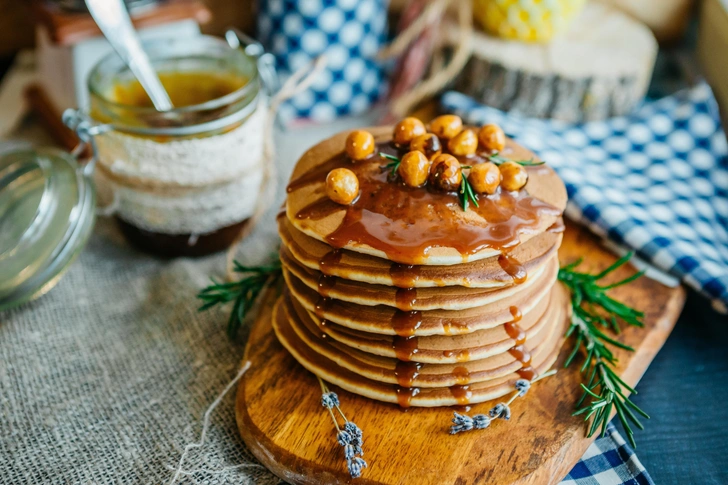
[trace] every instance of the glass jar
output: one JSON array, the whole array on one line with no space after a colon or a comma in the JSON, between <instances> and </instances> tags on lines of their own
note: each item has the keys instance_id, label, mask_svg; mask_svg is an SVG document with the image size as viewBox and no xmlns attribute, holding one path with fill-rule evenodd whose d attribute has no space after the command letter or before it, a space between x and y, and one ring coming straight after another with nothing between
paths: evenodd
<instances>
[{"instance_id":1,"label":"glass jar","mask_svg":"<svg viewBox=\"0 0 728 485\"><path fill-rule=\"evenodd\" d=\"M90 109L87 115L92 128L96 166L95 177L100 203L115 215L125 236L137 247L164 256L199 256L226 249L234 242L253 213L260 194L263 177L263 159L264 133L268 118L267 99L274 80L272 61L259 45L252 42L242 49L235 34L228 33L228 42L208 35L185 39L159 40L146 43L144 47L175 105L175 109L165 112L156 111L126 65L114 54L105 57L91 71L88 82Z\"/></svg>"},{"instance_id":2,"label":"glass jar","mask_svg":"<svg viewBox=\"0 0 728 485\"><path fill-rule=\"evenodd\" d=\"M50 289L80 252L89 237L94 223L95 191L91 181L89 167L78 164L75 157L56 149L38 149L12 152L0 156L0 310L18 305L41 295Z\"/></svg>"}]
</instances>

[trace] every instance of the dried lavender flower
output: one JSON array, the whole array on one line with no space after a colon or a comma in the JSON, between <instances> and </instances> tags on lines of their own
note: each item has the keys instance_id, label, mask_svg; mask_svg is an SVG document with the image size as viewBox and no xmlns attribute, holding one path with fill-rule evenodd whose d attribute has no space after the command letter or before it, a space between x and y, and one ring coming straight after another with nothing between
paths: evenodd
<instances>
[{"instance_id":1,"label":"dried lavender flower","mask_svg":"<svg viewBox=\"0 0 728 485\"><path fill-rule=\"evenodd\" d=\"M367 467L367 463L362 458L358 457L354 457L347 460L347 464L349 473L352 478L359 478L361 475L362 469Z\"/></svg>"},{"instance_id":2,"label":"dried lavender flower","mask_svg":"<svg viewBox=\"0 0 728 485\"><path fill-rule=\"evenodd\" d=\"M488 427L490 425L491 419L487 416L483 414L477 414L479 415L474 415L472 419L473 419L474 428L477 429L484 429Z\"/></svg>"},{"instance_id":3,"label":"dried lavender flower","mask_svg":"<svg viewBox=\"0 0 728 485\"><path fill-rule=\"evenodd\" d=\"M357 453L356 452L355 446L350 444L348 444L344 446L344 453L346 461L350 460L355 457Z\"/></svg>"},{"instance_id":4,"label":"dried lavender flower","mask_svg":"<svg viewBox=\"0 0 728 485\"><path fill-rule=\"evenodd\" d=\"M351 443L352 438L350 434L348 432L344 431L339 431L337 434L337 441L341 446L345 446Z\"/></svg>"},{"instance_id":5,"label":"dried lavender flower","mask_svg":"<svg viewBox=\"0 0 728 485\"><path fill-rule=\"evenodd\" d=\"M515 386L516 391L518 391L518 397L522 397L527 393L531 386L531 382L528 380L524 379L520 379L516 381Z\"/></svg>"},{"instance_id":6,"label":"dried lavender flower","mask_svg":"<svg viewBox=\"0 0 728 485\"><path fill-rule=\"evenodd\" d=\"M333 392L327 392L322 395L321 401L322 405L328 409L339 406L339 400L337 394Z\"/></svg>"},{"instance_id":7,"label":"dried lavender flower","mask_svg":"<svg viewBox=\"0 0 728 485\"><path fill-rule=\"evenodd\" d=\"M460 432L472 430L474 425L473 419L466 415L462 415L455 412L452 421L454 424L450 429L450 434L456 434Z\"/></svg>"},{"instance_id":8,"label":"dried lavender flower","mask_svg":"<svg viewBox=\"0 0 728 485\"><path fill-rule=\"evenodd\" d=\"M509 420L511 416L511 411L509 405L505 403L499 403L489 411L489 416L494 419L501 418L507 420Z\"/></svg>"},{"instance_id":9,"label":"dried lavender flower","mask_svg":"<svg viewBox=\"0 0 728 485\"><path fill-rule=\"evenodd\" d=\"M344 426L344 429L354 437L362 438L363 434L362 430L354 423L350 421L347 421Z\"/></svg>"}]
</instances>

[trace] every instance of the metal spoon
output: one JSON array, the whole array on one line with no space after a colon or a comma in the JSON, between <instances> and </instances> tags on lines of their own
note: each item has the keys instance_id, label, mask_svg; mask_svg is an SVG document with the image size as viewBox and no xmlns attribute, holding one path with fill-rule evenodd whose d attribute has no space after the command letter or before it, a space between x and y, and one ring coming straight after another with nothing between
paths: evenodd
<instances>
[{"instance_id":1,"label":"metal spoon","mask_svg":"<svg viewBox=\"0 0 728 485\"><path fill-rule=\"evenodd\" d=\"M172 103L149 59L143 48L131 21L127 10L122 0L85 0L89 11L102 32L106 38L135 76L150 98L157 111L168 111L174 108Z\"/></svg>"}]
</instances>

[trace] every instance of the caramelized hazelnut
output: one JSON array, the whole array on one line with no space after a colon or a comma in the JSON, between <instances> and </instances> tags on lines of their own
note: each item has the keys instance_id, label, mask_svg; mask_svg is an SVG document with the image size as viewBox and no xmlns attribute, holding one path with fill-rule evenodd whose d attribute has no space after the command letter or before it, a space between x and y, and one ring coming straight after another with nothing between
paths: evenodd
<instances>
[{"instance_id":1,"label":"caramelized hazelnut","mask_svg":"<svg viewBox=\"0 0 728 485\"><path fill-rule=\"evenodd\" d=\"M410 151L403 156L398 168L398 172L405 184L412 187L420 187L425 183L428 177L430 163L426 156L421 151Z\"/></svg>"},{"instance_id":2,"label":"caramelized hazelnut","mask_svg":"<svg viewBox=\"0 0 728 485\"><path fill-rule=\"evenodd\" d=\"M448 144L448 148L451 153L456 156L468 156L476 153L478 145L478 139L475 133L471 130L464 130L451 139Z\"/></svg>"},{"instance_id":3,"label":"caramelized hazelnut","mask_svg":"<svg viewBox=\"0 0 728 485\"><path fill-rule=\"evenodd\" d=\"M506 140L504 132L498 125L492 124L482 126L478 134L478 139L481 147L486 150L494 152L500 152L505 148Z\"/></svg>"},{"instance_id":4,"label":"caramelized hazelnut","mask_svg":"<svg viewBox=\"0 0 728 485\"><path fill-rule=\"evenodd\" d=\"M357 130L352 132L347 136L345 148L348 156L353 160L357 161L366 159L374 153L375 147L375 142L372 134L363 130Z\"/></svg>"},{"instance_id":5,"label":"caramelized hazelnut","mask_svg":"<svg viewBox=\"0 0 728 485\"><path fill-rule=\"evenodd\" d=\"M521 165L513 161L508 161L498 166L502 177L501 186L508 191L516 191L525 186L528 180L528 175L526 169Z\"/></svg>"},{"instance_id":6,"label":"caramelized hazelnut","mask_svg":"<svg viewBox=\"0 0 728 485\"><path fill-rule=\"evenodd\" d=\"M430 161L441 154L442 146L439 139L435 134L427 133L413 139L410 145L410 150L422 152Z\"/></svg>"},{"instance_id":7,"label":"caramelized hazelnut","mask_svg":"<svg viewBox=\"0 0 728 485\"><path fill-rule=\"evenodd\" d=\"M330 171L327 176L326 181L326 194L331 200L339 204L348 205L352 203L357 197L359 193L359 182L355 173L349 169L343 168L338 168Z\"/></svg>"},{"instance_id":8,"label":"caramelized hazelnut","mask_svg":"<svg viewBox=\"0 0 728 485\"><path fill-rule=\"evenodd\" d=\"M477 164L472 167L468 176L468 180L476 193L485 194L494 194L496 191L501 181L501 174L497 166L491 162Z\"/></svg>"},{"instance_id":9,"label":"caramelized hazelnut","mask_svg":"<svg viewBox=\"0 0 728 485\"><path fill-rule=\"evenodd\" d=\"M454 191L458 190L462 180L462 175L460 163L454 156L447 154L441 154L435 158L430 169L429 182L435 187L444 191Z\"/></svg>"},{"instance_id":10,"label":"caramelized hazelnut","mask_svg":"<svg viewBox=\"0 0 728 485\"><path fill-rule=\"evenodd\" d=\"M438 136L439 138L450 139L454 137L462 131L463 124L461 118L455 115L442 115L432 120L430 124L430 131Z\"/></svg>"},{"instance_id":11,"label":"caramelized hazelnut","mask_svg":"<svg viewBox=\"0 0 728 485\"><path fill-rule=\"evenodd\" d=\"M427 133L424 124L419 119L412 117L407 117L396 124L393 133L393 142L399 145L408 145L415 137Z\"/></svg>"}]
</instances>

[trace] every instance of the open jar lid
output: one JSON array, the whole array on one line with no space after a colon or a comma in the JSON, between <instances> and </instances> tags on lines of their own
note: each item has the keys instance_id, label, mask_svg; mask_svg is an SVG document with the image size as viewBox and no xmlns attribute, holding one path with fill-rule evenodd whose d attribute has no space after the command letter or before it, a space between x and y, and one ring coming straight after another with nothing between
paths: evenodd
<instances>
[{"instance_id":1,"label":"open jar lid","mask_svg":"<svg viewBox=\"0 0 728 485\"><path fill-rule=\"evenodd\" d=\"M0 156L0 310L21 304L41 295L47 291L57 282L88 240L94 221L96 198L94 186L89 176L90 167L80 167L76 159L67 153L52 148L11 152Z\"/></svg>"}]
</instances>

